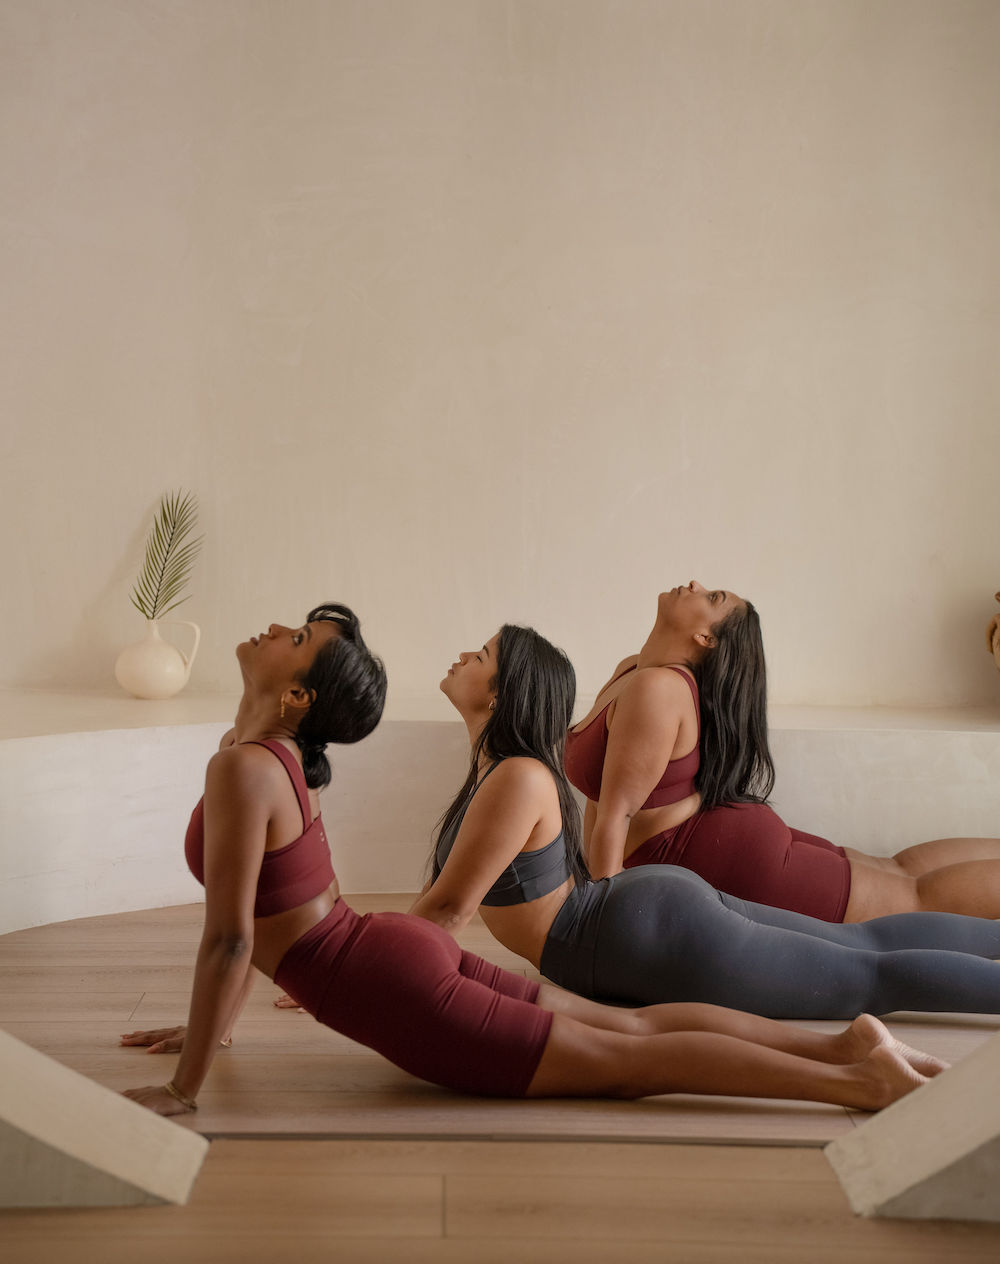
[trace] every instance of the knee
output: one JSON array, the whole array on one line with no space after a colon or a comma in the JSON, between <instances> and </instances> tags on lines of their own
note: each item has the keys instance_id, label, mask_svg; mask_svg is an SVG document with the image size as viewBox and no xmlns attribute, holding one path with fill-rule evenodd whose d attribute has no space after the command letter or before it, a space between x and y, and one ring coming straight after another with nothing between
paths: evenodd
<instances>
[{"instance_id":1,"label":"knee","mask_svg":"<svg viewBox=\"0 0 1000 1264\"><path fill-rule=\"evenodd\" d=\"M640 1033L600 1032L591 1043L584 1060L588 1063L588 1082L592 1095L622 1100L634 1100L648 1093L647 1077L643 1073L643 1054L650 1037Z\"/></svg>"},{"instance_id":2,"label":"knee","mask_svg":"<svg viewBox=\"0 0 1000 1264\"><path fill-rule=\"evenodd\" d=\"M632 1021L629 1028L632 1034L643 1036L664 1034L672 1032L705 1030L713 1008L710 1004L696 1002L673 1002L647 1006L631 1012Z\"/></svg>"}]
</instances>

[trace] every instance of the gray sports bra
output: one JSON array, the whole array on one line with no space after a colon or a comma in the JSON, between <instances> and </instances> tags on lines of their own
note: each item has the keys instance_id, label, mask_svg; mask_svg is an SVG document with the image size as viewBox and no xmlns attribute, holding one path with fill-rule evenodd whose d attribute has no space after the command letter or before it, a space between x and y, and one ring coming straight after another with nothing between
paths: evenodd
<instances>
[{"instance_id":1,"label":"gray sports bra","mask_svg":"<svg viewBox=\"0 0 1000 1264\"><path fill-rule=\"evenodd\" d=\"M532 851L519 853L491 887L480 903L486 906L502 907L531 902L555 890L571 876L563 837L561 830L557 837L544 847ZM469 806L478 789L501 761L497 760L487 771L473 789L464 805L447 830L442 833L435 848L433 871L433 880L438 877L450 854Z\"/></svg>"}]
</instances>

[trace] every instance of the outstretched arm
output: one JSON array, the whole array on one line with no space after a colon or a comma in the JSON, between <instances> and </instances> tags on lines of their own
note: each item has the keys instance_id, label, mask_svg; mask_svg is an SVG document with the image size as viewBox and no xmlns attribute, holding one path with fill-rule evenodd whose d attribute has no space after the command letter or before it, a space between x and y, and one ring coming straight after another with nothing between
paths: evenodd
<instances>
[{"instance_id":1,"label":"outstretched arm","mask_svg":"<svg viewBox=\"0 0 1000 1264\"><path fill-rule=\"evenodd\" d=\"M204 804L206 909L204 930L197 957L188 1024L177 1068L169 1087L150 1086L125 1093L161 1114L175 1114L190 1109L222 1040L227 1036L248 992L253 942L253 914L256 884L264 851L269 813L269 797L266 791L267 775L261 777L263 748L246 745L221 750L209 763Z\"/></svg>"},{"instance_id":2,"label":"outstretched arm","mask_svg":"<svg viewBox=\"0 0 1000 1264\"><path fill-rule=\"evenodd\" d=\"M587 860L592 877L598 879L618 873L622 869L629 825L658 782L671 757L679 733L687 687L677 673L666 669L648 668L636 673L617 697L610 724L600 794L588 843Z\"/></svg>"},{"instance_id":3,"label":"outstretched arm","mask_svg":"<svg viewBox=\"0 0 1000 1264\"><path fill-rule=\"evenodd\" d=\"M528 757L506 758L481 786L470 804L451 852L438 878L425 889L410 911L455 935L468 924L492 885L529 841L543 820L555 825L551 836L558 832L559 810L557 789L550 773L539 761Z\"/></svg>"}]
</instances>

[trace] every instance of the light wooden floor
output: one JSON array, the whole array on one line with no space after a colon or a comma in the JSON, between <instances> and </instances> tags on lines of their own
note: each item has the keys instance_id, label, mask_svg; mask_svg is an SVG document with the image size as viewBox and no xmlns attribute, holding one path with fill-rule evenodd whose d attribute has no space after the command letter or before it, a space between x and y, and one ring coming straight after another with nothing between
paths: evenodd
<instances>
[{"instance_id":1,"label":"light wooden floor","mask_svg":"<svg viewBox=\"0 0 1000 1264\"><path fill-rule=\"evenodd\" d=\"M200 1099L200 1112L184 1121L214 1139L188 1207L0 1213L0 1257L7 1262L163 1260L314 1260L568 1261L723 1260L738 1252L746 1261L841 1260L848 1249L860 1261L1000 1259L1000 1226L867 1222L854 1219L818 1146L855 1126L855 1117L837 1107L669 1096L640 1102L501 1102L457 1097L420 1083L303 1015L273 1009L274 985L261 980L237 1032L234 1049L220 1052ZM175 1061L117 1047L119 1032L184 1020L202 909L196 905L51 925L0 937L0 1015L9 1033L111 1088L164 1081ZM997 1029L998 1020L960 1016L912 1021L892 1025L905 1038L956 1062ZM508 967L526 970L476 923L462 937L463 944ZM353 897L358 909L407 907L412 896Z\"/></svg>"}]
</instances>

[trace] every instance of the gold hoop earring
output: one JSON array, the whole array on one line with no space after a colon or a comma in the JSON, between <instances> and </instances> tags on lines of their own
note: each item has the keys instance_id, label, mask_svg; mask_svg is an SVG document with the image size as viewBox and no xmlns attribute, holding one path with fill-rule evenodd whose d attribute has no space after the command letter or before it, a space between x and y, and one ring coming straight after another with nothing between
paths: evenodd
<instances>
[{"instance_id":1,"label":"gold hoop earring","mask_svg":"<svg viewBox=\"0 0 1000 1264\"><path fill-rule=\"evenodd\" d=\"M283 698L281 702L280 714L280 718L283 719L285 718L285 704Z\"/></svg>"},{"instance_id":2,"label":"gold hoop earring","mask_svg":"<svg viewBox=\"0 0 1000 1264\"><path fill-rule=\"evenodd\" d=\"M496 698L491 699L488 710L491 712L495 711L496 704Z\"/></svg>"}]
</instances>

